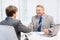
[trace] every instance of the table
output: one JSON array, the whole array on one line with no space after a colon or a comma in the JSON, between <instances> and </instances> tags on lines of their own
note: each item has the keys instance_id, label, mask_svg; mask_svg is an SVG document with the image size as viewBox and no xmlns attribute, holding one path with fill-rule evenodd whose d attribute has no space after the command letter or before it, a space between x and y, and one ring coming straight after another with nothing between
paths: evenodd
<instances>
[{"instance_id":1,"label":"table","mask_svg":"<svg viewBox=\"0 0 60 40\"><path fill-rule=\"evenodd\" d=\"M27 35L28 39L31 40L60 40L60 29L56 36L52 37L47 37L46 35L42 35L45 33L41 32L35 32L25 33L21 33L21 40L23 40L27 37L24 36Z\"/></svg>"}]
</instances>

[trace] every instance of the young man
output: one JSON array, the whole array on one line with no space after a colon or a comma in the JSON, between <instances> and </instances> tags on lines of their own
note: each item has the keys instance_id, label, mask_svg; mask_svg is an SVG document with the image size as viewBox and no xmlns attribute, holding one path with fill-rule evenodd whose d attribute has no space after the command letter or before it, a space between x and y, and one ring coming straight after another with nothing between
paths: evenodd
<instances>
[{"instance_id":1,"label":"young man","mask_svg":"<svg viewBox=\"0 0 60 40\"><path fill-rule=\"evenodd\" d=\"M17 14L18 8L17 10L16 6L11 5L7 7L5 11L6 11L6 15L7 15L6 19L0 22L0 25L6 25L13 26L15 29L18 39L20 40L20 32L26 32L26 33L31 31L32 30L28 28L22 24L20 20L15 19ZM13 36L13 35L12 34L12 36Z\"/></svg>"}]
</instances>

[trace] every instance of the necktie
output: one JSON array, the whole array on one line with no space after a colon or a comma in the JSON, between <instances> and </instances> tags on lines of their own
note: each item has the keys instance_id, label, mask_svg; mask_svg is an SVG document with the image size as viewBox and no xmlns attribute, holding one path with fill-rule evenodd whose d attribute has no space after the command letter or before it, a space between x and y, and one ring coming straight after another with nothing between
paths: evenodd
<instances>
[{"instance_id":1,"label":"necktie","mask_svg":"<svg viewBox=\"0 0 60 40\"><path fill-rule=\"evenodd\" d=\"M39 17L38 27L37 31L41 32L42 20L42 16Z\"/></svg>"}]
</instances>

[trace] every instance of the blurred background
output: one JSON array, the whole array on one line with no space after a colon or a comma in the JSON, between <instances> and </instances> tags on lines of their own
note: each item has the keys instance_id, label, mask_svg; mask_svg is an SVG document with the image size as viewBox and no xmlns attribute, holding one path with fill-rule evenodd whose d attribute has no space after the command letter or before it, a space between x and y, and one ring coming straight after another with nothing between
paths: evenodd
<instances>
[{"instance_id":1,"label":"blurred background","mask_svg":"<svg viewBox=\"0 0 60 40\"><path fill-rule=\"evenodd\" d=\"M60 23L60 0L0 0L0 21L5 19L6 17L5 12L5 8L10 5L15 5L18 9L17 15L17 19L21 20L21 21L24 25L28 26L31 20L32 16L36 15L35 10L37 4L39 4L43 5L45 9L45 13L49 15L53 16L55 23L58 24Z\"/></svg>"}]
</instances>

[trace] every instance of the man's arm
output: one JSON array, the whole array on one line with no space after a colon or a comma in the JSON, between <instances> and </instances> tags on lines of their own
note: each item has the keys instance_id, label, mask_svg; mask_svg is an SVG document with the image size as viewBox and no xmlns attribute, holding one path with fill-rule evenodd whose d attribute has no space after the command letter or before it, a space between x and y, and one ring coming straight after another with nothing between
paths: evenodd
<instances>
[{"instance_id":1,"label":"man's arm","mask_svg":"<svg viewBox=\"0 0 60 40\"><path fill-rule=\"evenodd\" d=\"M53 17L50 17L50 28L46 29L43 30L43 32L47 35L48 34L52 34L53 32L55 23L54 22Z\"/></svg>"},{"instance_id":2,"label":"man's arm","mask_svg":"<svg viewBox=\"0 0 60 40\"><path fill-rule=\"evenodd\" d=\"M18 24L18 29L21 33L22 32L26 33L31 32L31 29L25 26L20 22L22 21L19 21Z\"/></svg>"},{"instance_id":3,"label":"man's arm","mask_svg":"<svg viewBox=\"0 0 60 40\"><path fill-rule=\"evenodd\" d=\"M51 17L50 22L49 34L52 34L54 29L54 25L55 25L53 17Z\"/></svg>"},{"instance_id":4,"label":"man's arm","mask_svg":"<svg viewBox=\"0 0 60 40\"><path fill-rule=\"evenodd\" d=\"M34 27L33 18L33 16L30 23L28 26L32 31L34 30L33 27Z\"/></svg>"}]
</instances>

